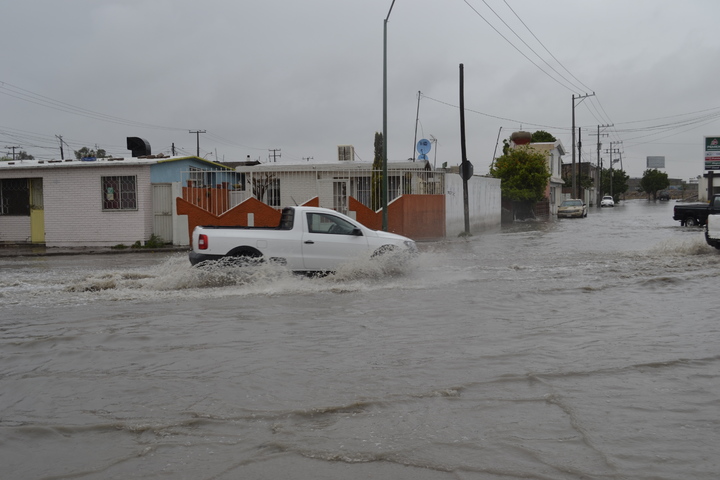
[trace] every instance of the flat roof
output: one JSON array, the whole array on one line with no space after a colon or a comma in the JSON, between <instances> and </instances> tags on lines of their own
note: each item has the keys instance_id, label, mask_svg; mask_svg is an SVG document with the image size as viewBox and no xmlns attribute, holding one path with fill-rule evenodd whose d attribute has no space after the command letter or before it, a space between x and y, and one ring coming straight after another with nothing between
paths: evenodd
<instances>
[{"instance_id":1,"label":"flat roof","mask_svg":"<svg viewBox=\"0 0 720 480\"><path fill-rule=\"evenodd\" d=\"M227 169L233 168L195 156L177 156L151 155L150 156L118 158L97 158L54 160L22 160L0 161L0 170L27 169L66 168L91 167L96 167L132 165L137 166L151 165L188 159L192 159L218 168Z\"/></svg>"},{"instance_id":2,"label":"flat roof","mask_svg":"<svg viewBox=\"0 0 720 480\"><path fill-rule=\"evenodd\" d=\"M352 171L357 170L366 171L372 169L373 164L369 162L340 161L329 163L281 164L271 163L265 163L249 166L240 166L236 167L236 171L243 173L258 172L308 172L319 171L323 172L332 171ZM429 161L422 160L414 162L409 161L399 162L388 162L387 167L390 170L424 170L429 169Z\"/></svg>"}]
</instances>

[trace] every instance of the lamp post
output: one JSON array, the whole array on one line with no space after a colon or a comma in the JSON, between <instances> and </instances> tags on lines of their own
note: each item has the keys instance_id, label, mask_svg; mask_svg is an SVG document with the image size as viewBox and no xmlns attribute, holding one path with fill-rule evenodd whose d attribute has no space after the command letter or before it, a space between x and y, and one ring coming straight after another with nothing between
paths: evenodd
<instances>
[{"instance_id":1,"label":"lamp post","mask_svg":"<svg viewBox=\"0 0 720 480\"><path fill-rule=\"evenodd\" d=\"M388 231L388 215L387 211L388 205L388 189L387 166L387 147L388 143L387 130L387 26L388 20L395 2L395 0L393 0L387 15L384 20L383 41L383 142L382 165L381 199L382 203L382 231Z\"/></svg>"}]
</instances>

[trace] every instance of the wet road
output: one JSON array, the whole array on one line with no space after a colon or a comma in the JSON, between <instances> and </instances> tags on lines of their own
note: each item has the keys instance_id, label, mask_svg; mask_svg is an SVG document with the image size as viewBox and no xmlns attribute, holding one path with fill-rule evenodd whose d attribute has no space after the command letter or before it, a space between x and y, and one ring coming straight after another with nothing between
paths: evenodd
<instances>
[{"instance_id":1,"label":"wet road","mask_svg":"<svg viewBox=\"0 0 720 480\"><path fill-rule=\"evenodd\" d=\"M672 204L629 201L610 209L591 209L588 218L522 223L466 239L424 244L419 259L402 269L361 260L329 278L298 277L278 267L195 269L182 254L106 255L0 258L0 462L3 479L125 479L129 478L246 479L281 478L310 479L715 479L719 470L720 420L718 416L720 345L715 282L720 266L720 253L706 246L700 229L682 228L672 220Z\"/></svg>"}]
</instances>

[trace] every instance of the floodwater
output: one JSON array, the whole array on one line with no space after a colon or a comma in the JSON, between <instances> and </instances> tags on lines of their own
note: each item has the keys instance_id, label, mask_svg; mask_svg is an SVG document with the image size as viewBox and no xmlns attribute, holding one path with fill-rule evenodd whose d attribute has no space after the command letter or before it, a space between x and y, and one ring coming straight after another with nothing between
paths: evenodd
<instances>
[{"instance_id":1,"label":"floodwater","mask_svg":"<svg viewBox=\"0 0 720 480\"><path fill-rule=\"evenodd\" d=\"M421 255L404 268L361 260L334 275L315 279L293 275L277 266L192 268L183 253L0 258L0 476L4 479L415 479L717 479L720 471L720 328L718 321L720 253L706 246L701 228L684 228L672 220L672 204L635 200L607 209L591 209L588 218L518 223L491 233L421 245Z\"/></svg>"}]
</instances>

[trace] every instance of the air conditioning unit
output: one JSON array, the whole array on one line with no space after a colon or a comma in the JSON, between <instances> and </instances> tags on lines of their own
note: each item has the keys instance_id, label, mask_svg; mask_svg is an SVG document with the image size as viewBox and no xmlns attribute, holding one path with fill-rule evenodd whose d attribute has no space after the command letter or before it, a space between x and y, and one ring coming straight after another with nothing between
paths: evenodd
<instances>
[{"instance_id":1,"label":"air conditioning unit","mask_svg":"<svg viewBox=\"0 0 720 480\"><path fill-rule=\"evenodd\" d=\"M354 147L350 145L338 145L338 161L354 161Z\"/></svg>"}]
</instances>

